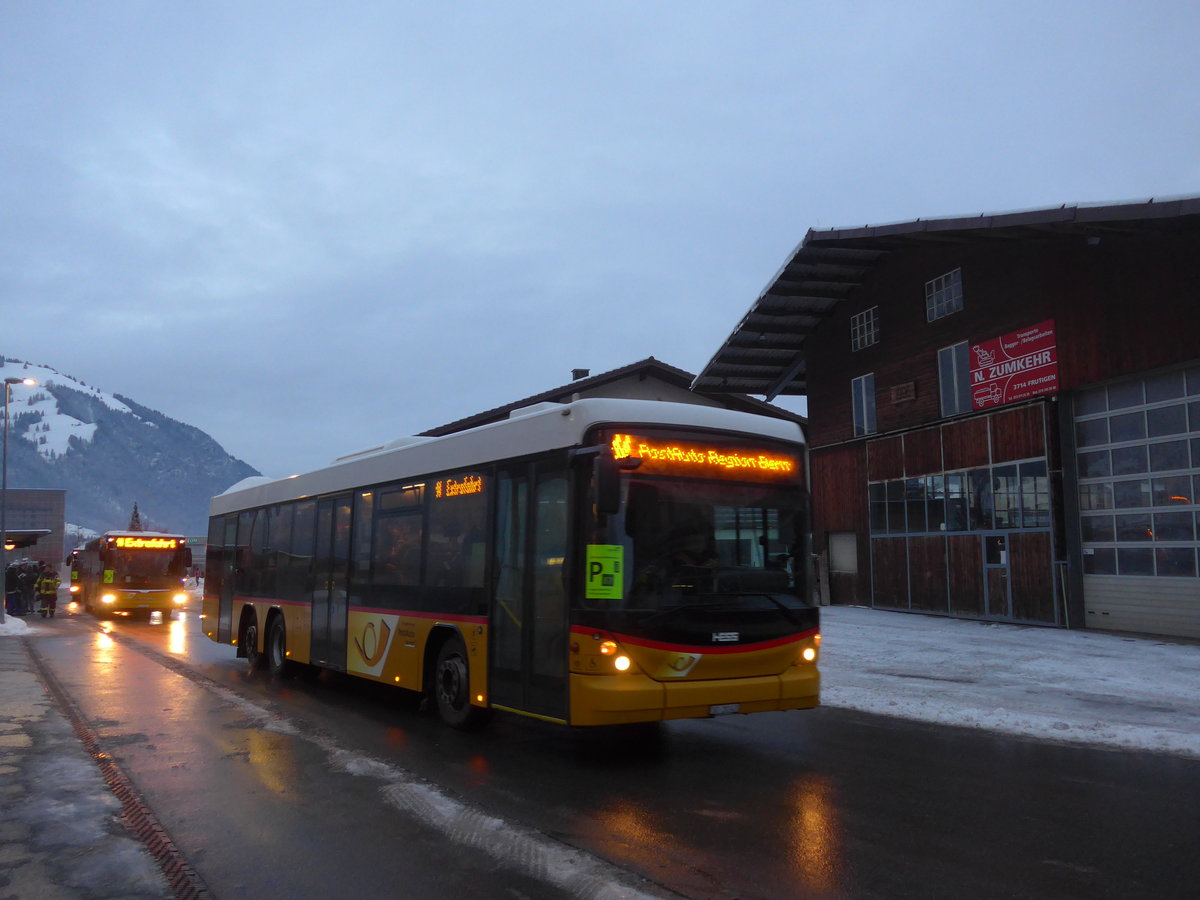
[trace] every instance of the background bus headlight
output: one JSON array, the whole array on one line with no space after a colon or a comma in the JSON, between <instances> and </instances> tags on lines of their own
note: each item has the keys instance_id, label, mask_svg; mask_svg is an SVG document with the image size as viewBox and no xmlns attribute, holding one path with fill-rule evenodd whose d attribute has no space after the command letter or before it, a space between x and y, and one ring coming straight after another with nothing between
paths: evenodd
<instances>
[{"instance_id":1,"label":"background bus headlight","mask_svg":"<svg viewBox=\"0 0 1200 900\"><path fill-rule=\"evenodd\" d=\"M173 596L173 602L178 606L186 604L188 602L189 596L185 593L178 593Z\"/></svg>"},{"instance_id":2,"label":"background bus headlight","mask_svg":"<svg viewBox=\"0 0 1200 900\"><path fill-rule=\"evenodd\" d=\"M115 594L110 593L106 593L101 596L101 602L107 604L112 604L116 602L117 598Z\"/></svg>"}]
</instances>

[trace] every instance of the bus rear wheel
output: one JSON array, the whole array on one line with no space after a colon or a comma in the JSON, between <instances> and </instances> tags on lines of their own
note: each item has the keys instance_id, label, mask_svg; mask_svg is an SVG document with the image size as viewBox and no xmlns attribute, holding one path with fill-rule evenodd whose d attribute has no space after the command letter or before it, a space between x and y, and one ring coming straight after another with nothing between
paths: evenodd
<instances>
[{"instance_id":1,"label":"bus rear wheel","mask_svg":"<svg viewBox=\"0 0 1200 900\"><path fill-rule=\"evenodd\" d=\"M275 678L289 678L292 673L292 666L287 657L286 644L286 630L282 618L277 615L271 622L268 628L266 646L267 665L270 675Z\"/></svg>"},{"instance_id":2,"label":"bus rear wheel","mask_svg":"<svg viewBox=\"0 0 1200 900\"><path fill-rule=\"evenodd\" d=\"M455 636L446 640L439 649L434 671L433 693L438 715L447 725L464 730L471 730L484 724L489 717L489 710L471 705L469 664L465 646L461 638Z\"/></svg>"},{"instance_id":3,"label":"bus rear wheel","mask_svg":"<svg viewBox=\"0 0 1200 900\"><path fill-rule=\"evenodd\" d=\"M258 630L256 620L250 620L244 629L242 637L242 646L245 652L248 674L253 674L262 669L265 661L264 657L258 648Z\"/></svg>"}]
</instances>

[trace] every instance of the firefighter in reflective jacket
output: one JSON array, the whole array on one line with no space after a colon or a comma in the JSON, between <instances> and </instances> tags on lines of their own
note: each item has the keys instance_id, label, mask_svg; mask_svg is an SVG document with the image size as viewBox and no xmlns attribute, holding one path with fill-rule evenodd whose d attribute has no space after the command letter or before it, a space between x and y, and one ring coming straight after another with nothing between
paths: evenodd
<instances>
[{"instance_id":1,"label":"firefighter in reflective jacket","mask_svg":"<svg viewBox=\"0 0 1200 900\"><path fill-rule=\"evenodd\" d=\"M42 617L54 617L57 603L57 594L60 582L59 576L44 561L41 566L41 571L36 584L36 589L38 597L39 612Z\"/></svg>"}]
</instances>

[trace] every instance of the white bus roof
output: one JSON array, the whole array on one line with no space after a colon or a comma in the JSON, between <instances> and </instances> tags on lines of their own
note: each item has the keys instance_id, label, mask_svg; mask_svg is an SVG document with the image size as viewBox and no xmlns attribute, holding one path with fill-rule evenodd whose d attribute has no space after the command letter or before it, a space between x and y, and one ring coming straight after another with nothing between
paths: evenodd
<instances>
[{"instance_id":1,"label":"white bus roof","mask_svg":"<svg viewBox=\"0 0 1200 900\"><path fill-rule=\"evenodd\" d=\"M590 427L611 424L690 426L802 444L804 436L798 422L702 405L647 400L588 398L564 404L542 404L513 411L508 419L440 437L413 442L403 438L363 452L343 456L327 467L304 474L273 480L258 476L245 479L210 501L210 515L215 515L443 471L468 468L498 460L578 445Z\"/></svg>"}]
</instances>

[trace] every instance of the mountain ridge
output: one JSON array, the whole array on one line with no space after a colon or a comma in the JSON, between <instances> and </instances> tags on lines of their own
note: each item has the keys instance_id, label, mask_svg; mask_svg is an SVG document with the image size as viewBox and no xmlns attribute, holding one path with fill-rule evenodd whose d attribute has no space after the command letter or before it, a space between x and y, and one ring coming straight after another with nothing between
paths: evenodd
<instances>
[{"instance_id":1,"label":"mountain ridge","mask_svg":"<svg viewBox=\"0 0 1200 900\"><path fill-rule=\"evenodd\" d=\"M8 486L13 489L65 489L67 522L99 532L126 527L135 501L147 529L198 535L207 533L208 500L244 478L261 473L227 453L215 440L200 429L145 406L127 396L102 391L51 367L0 356L0 376L37 379L36 386L13 385L9 409Z\"/></svg>"}]
</instances>

